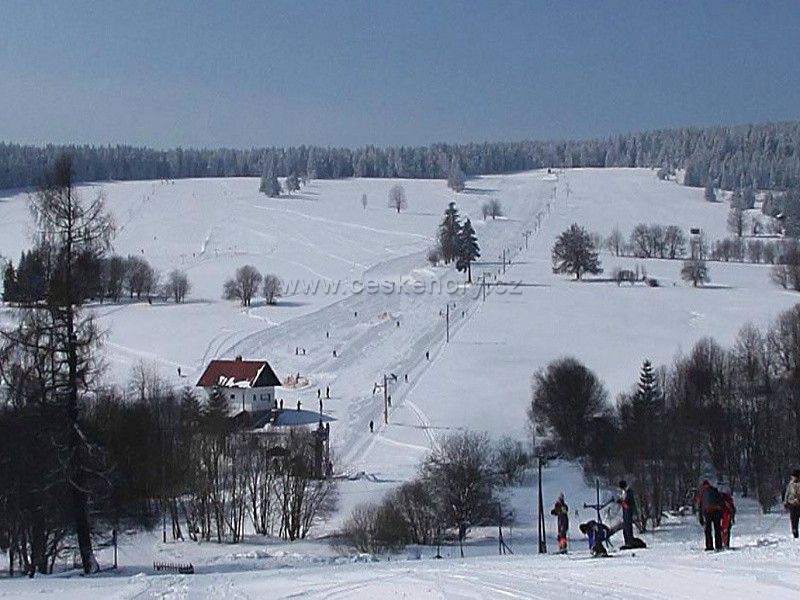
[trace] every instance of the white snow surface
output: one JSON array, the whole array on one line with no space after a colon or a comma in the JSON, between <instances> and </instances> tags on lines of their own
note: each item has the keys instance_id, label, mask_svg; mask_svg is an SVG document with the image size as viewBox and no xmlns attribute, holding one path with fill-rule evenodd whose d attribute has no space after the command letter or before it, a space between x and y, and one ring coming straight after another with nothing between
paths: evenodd
<instances>
[{"instance_id":1,"label":"white snow surface","mask_svg":"<svg viewBox=\"0 0 800 600\"><path fill-rule=\"evenodd\" d=\"M512 534L515 556L496 557L496 531L473 530L463 561L448 546L445 560L433 561L430 548L418 550L423 560L345 557L326 541L359 502L375 499L414 475L420 461L449 432L466 428L525 439L531 375L557 356L574 355L598 373L613 396L634 384L644 357L662 365L706 335L727 346L746 322L764 325L799 298L772 286L767 266L710 263L712 285L694 290L679 280L681 261L626 259L600 254L607 274L616 266L644 265L662 288L573 281L551 272L550 249L556 236L574 221L606 236L616 224L626 235L638 221L703 228L710 240L725 236L726 205L704 203L702 190L657 180L653 171L638 169L574 169L555 176L536 172L471 179L466 193L453 194L442 181L405 181L410 210L397 214L385 205L392 180L315 181L294 196L270 200L259 193L256 179L217 179L115 183L83 187L83 194L104 193L120 229L114 245L117 253L143 255L164 273L175 267L187 270L194 289L185 305L133 303L92 307L106 331L107 379L124 385L132 364L144 359L176 385L193 385L210 358L267 359L280 378L299 373L310 382L302 388L276 390L287 406L317 406L316 390L330 386L331 399L324 399L324 412L337 419L330 428L341 505L335 516L315 529L316 538L294 545L255 537L238 546L161 544L155 534L137 533L124 542L121 571L85 580L70 573L27 581L0 581L0 596L21 597L48 592L67 598L91 595L125 598L309 597L556 598L570 597L691 598L713 592L729 598L795 596L800 589L799 546L785 535L786 525L744 503L735 551L709 555L699 552L699 527L689 519L676 519L645 539L652 548L606 561L590 560L573 519L573 554L563 557L535 555L535 512L532 482L509 492L517 523ZM483 254L472 278L509 284L490 288L484 303L480 288L449 267L431 267L424 261L444 209L452 199L474 223ZM322 283L316 293L294 293L270 307L260 301L247 310L219 299L223 281L239 266L251 263L286 280ZM15 259L29 243L25 194L0 197L0 254ZM576 465L558 464L545 469L545 502L564 490L573 509L592 499ZM199 570L195 576L152 575L152 560L192 560ZM501 200L506 213L503 219L482 221L479 206L491 197ZM388 426L383 423L383 375L396 374L387 391L392 397ZM450 303L450 343L445 343L446 304ZM504 274L499 263L504 249L512 262ZM342 282L338 293L324 293L324 285ZM11 322L13 310L0 309L0 321ZM360 203L361 193L368 194L367 210ZM532 230L527 249L523 234ZM581 507L579 520L591 517Z\"/></svg>"}]
</instances>

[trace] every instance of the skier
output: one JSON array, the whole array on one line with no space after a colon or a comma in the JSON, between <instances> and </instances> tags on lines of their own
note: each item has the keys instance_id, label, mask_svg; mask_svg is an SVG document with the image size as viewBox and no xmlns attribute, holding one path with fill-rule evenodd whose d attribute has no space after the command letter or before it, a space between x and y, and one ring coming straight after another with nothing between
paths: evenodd
<instances>
[{"instance_id":1,"label":"skier","mask_svg":"<svg viewBox=\"0 0 800 600\"><path fill-rule=\"evenodd\" d=\"M329 338L329 331L326 331L326 339Z\"/></svg>"},{"instance_id":2,"label":"skier","mask_svg":"<svg viewBox=\"0 0 800 600\"><path fill-rule=\"evenodd\" d=\"M323 412L323 403L322 399L319 399L319 411L321 415Z\"/></svg>"},{"instance_id":3,"label":"skier","mask_svg":"<svg viewBox=\"0 0 800 600\"><path fill-rule=\"evenodd\" d=\"M180 378L181 376L181 367L179 367L181 366L177 367L177 373Z\"/></svg>"},{"instance_id":4,"label":"skier","mask_svg":"<svg viewBox=\"0 0 800 600\"><path fill-rule=\"evenodd\" d=\"M593 557L608 557L608 553L604 545L610 536L609 528L605 525L594 520L579 524L580 531L587 536L588 542Z\"/></svg>"},{"instance_id":5,"label":"skier","mask_svg":"<svg viewBox=\"0 0 800 600\"><path fill-rule=\"evenodd\" d=\"M302 401L298 400L297 405L297 411L300 411L301 409L301 402Z\"/></svg>"},{"instance_id":6,"label":"skier","mask_svg":"<svg viewBox=\"0 0 800 600\"><path fill-rule=\"evenodd\" d=\"M322 398L321 397L321 389L319 388L318 387L317 394L318 399Z\"/></svg>"},{"instance_id":7,"label":"skier","mask_svg":"<svg viewBox=\"0 0 800 600\"><path fill-rule=\"evenodd\" d=\"M392 405L392 399L391 395L388 395L387 398L387 403L390 408Z\"/></svg>"},{"instance_id":8,"label":"skier","mask_svg":"<svg viewBox=\"0 0 800 600\"><path fill-rule=\"evenodd\" d=\"M734 502L732 494L725 491L721 492L722 504L722 512L721 527L723 547L729 549L730 547L731 528L735 521L736 508Z\"/></svg>"},{"instance_id":9,"label":"skier","mask_svg":"<svg viewBox=\"0 0 800 600\"><path fill-rule=\"evenodd\" d=\"M564 494L561 492L551 512L552 515L557 517L557 537L560 553L567 553L569 521L569 510L564 498Z\"/></svg>"},{"instance_id":10,"label":"skier","mask_svg":"<svg viewBox=\"0 0 800 600\"><path fill-rule=\"evenodd\" d=\"M699 515L700 524L704 526L705 536L705 551L722 550L722 498L718 489L711 485L708 480L704 480L698 493ZM712 536L712 526L713 528L713 539Z\"/></svg>"},{"instance_id":11,"label":"skier","mask_svg":"<svg viewBox=\"0 0 800 600\"><path fill-rule=\"evenodd\" d=\"M637 512L637 506L633 490L629 489L626 480L620 480L619 485L621 492L617 503L622 506L623 514L623 529L624 545L622 549L630 548L634 547L633 519Z\"/></svg>"},{"instance_id":12,"label":"skier","mask_svg":"<svg viewBox=\"0 0 800 600\"><path fill-rule=\"evenodd\" d=\"M369 424L370 432L370 433L374 433L374 421L371 420Z\"/></svg>"},{"instance_id":13,"label":"skier","mask_svg":"<svg viewBox=\"0 0 800 600\"><path fill-rule=\"evenodd\" d=\"M784 497L784 507L789 512L792 534L794 538L798 538L798 524L800 521L800 469L795 469L792 473Z\"/></svg>"},{"instance_id":14,"label":"skier","mask_svg":"<svg viewBox=\"0 0 800 600\"><path fill-rule=\"evenodd\" d=\"M326 399L330 399L330 387L328 386L326 386Z\"/></svg>"},{"instance_id":15,"label":"skier","mask_svg":"<svg viewBox=\"0 0 800 600\"><path fill-rule=\"evenodd\" d=\"M280 410L283 410L283 399L280 399L279 406Z\"/></svg>"},{"instance_id":16,"label":"skier","mask_svg":"<svg viewBox=\"0 0 800 600\"><path fill-rule=\"evenodd\" d=\"M429 351L426 351L425 356L427 361L428 359L429 361Z\"/></svg>"},{"instance_id":17,"label":"skier","mask_svg":"<svg viewBox=\"0 0 800 600\"><path fill-rule=\"evenodd\" d=\"M405 382L408 383L408 374L406 373L404 377Z\"/></svg>"},{"instance_id":18,"label":"skier","mask_svg":"<svg viewBox=\"0 0 800 600\"><path fill-rule=\"evenodd\" d=\"M337 357L337 353L336 349L333 349L332 354L335 359Z\"/></svg>"}]
</instances>

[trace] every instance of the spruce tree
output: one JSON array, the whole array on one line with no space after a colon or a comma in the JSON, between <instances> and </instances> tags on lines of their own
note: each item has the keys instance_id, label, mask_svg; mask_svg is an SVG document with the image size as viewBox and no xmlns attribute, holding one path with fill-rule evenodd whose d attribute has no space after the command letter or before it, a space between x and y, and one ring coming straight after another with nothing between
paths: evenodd
<instances>
[{"instance_id":1,"label":"spruce tree","mask_svg":"<svg viewBox=\"0 0 800 600\"><path fill-rule=\"evenodd\" d=\"M438 238L443 260L446 264L457 258L458 241L459 233L461 228L460 217L458 210L454 202L450 202L445 212L445 216L439 228Z\"/></svg>"},{"instance_id":2,"label":"spruce tree","mask_svg":"<svg viewBox=\"0 0 800 600\"><path fill-rule=\"evenodd\" d=\"M12 261L9 260L3 272L3 292L2 299L6 302L12 302L16 301L16 275L14 270Z\"/></svg>"},{"instance_id":3,"label":"spruce tree","mask_svg":"<svg viewBox=\"0 0 800 600\"><path fill-rule=\"evenodd\" d=\"M463 226L459 231L457 247L458 257L456 266L459 271L466 271L468 274L468 282L472 284L471 273L471 263L475 260L480 257L480 250L474 230L469 219L466 219Z\"/></svg>"}]
</instances>

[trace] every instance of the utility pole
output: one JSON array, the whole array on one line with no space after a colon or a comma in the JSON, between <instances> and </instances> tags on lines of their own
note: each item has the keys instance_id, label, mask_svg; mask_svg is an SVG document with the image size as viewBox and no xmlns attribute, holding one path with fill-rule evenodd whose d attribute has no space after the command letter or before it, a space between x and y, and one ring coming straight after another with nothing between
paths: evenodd
<instances>
[{"instance_id":1,"label":"utility pole","mask_svg":"<svg viewBox=\"0 0 800 600\"><path fill-rule=\"evenodd\" d=\"M541 554L547 554L546 542L545 521L542 484L542 456L537 454L538 464L538 533L539 537L538 552Z\"/></svg>"},{"instance_id":2,"label":"utility pole","mask_svg":"<svg viewBox=\"0 0 800 600\"><path fill-rule=\"evenodd\" d=\"M450 321L449 312L450 314L449 301L446 308L446 343L449 343L450 339L450 333L449 329Z\"/></svg>"},{"instance_id":3,"label":"utility pole","mask_svg":"<svg viewBox=\"0 0 800 600\"><path fill-rule=\"evenodd\" d=\"M531 230L526 230L523 234L525 238L525 248L527 251L529 244L529 238L531 234Z\"/></svg>"},{"instance_id":4,"label":"utility pole","mask_svg":"<svg viewBox=\"0 0 800 600\"><path fill-rule=\"evenodd\" d=\"M384 389L384 423L388 425L388 378L385 373L383 377Z\"/></svg>"}]
</instances>

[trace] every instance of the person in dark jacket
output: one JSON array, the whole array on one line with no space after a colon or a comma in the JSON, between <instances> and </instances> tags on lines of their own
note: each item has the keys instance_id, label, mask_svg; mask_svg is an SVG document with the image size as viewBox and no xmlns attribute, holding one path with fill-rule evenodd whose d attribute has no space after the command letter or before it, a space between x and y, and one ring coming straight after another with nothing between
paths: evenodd
<instances>
[{"instance_id":1,"label":"person in dark jacket","mask_svg":"<svg viewBox=\"0 0 800 600\"><path fill-rule=\"evenodd\" d=\"M795 469L792 473L784 497L784 507L789 512L790 518L790 523L793 537L798 539L798 525L800 522L800 469Z\"/></svg>"},{"instance_id":2,"label":"person in dark jacket","mask_svg":"<svg viewBox=\"0 0 800 600\"><path fill-rule=\"evenodd\" d=\"M722 525L723 501L722 496L716 487L712 486L708 480L704 480L698 493L699 515L700 524L704 526L705 538L705 551L721 550L723 548L722 537ZM712 536L712 527L713 529L713 539Z\"/></svg>"},{"instance_id":3,"label":"person in dark jacket","mask_svg":"<svg viewBox=\"0 0 800 600\"><path fill-rule=\"evenodd\" d=\"M564 494L561 492L550 514L557 517L557 537L560 553L566 553L568 546L568 538L569 520L568 507L565 501Z\"/></svg>"},{"instance_id":4,"label":"person in dark jacket","mask_svg":"<svg viewBox=\"0 0 800 600\"><path fill-rule=\"evenodd\" d=\"M620 496L617 502L621 505L623 513L623 530L624 544L623 548L627 547L630 548L635 546L635 541L633 530L633 520L636 515L638 510L635 497L633 490L629 488L625 480L619 481L619 487L621 491Z\"/></svg>"}]
</instances>

